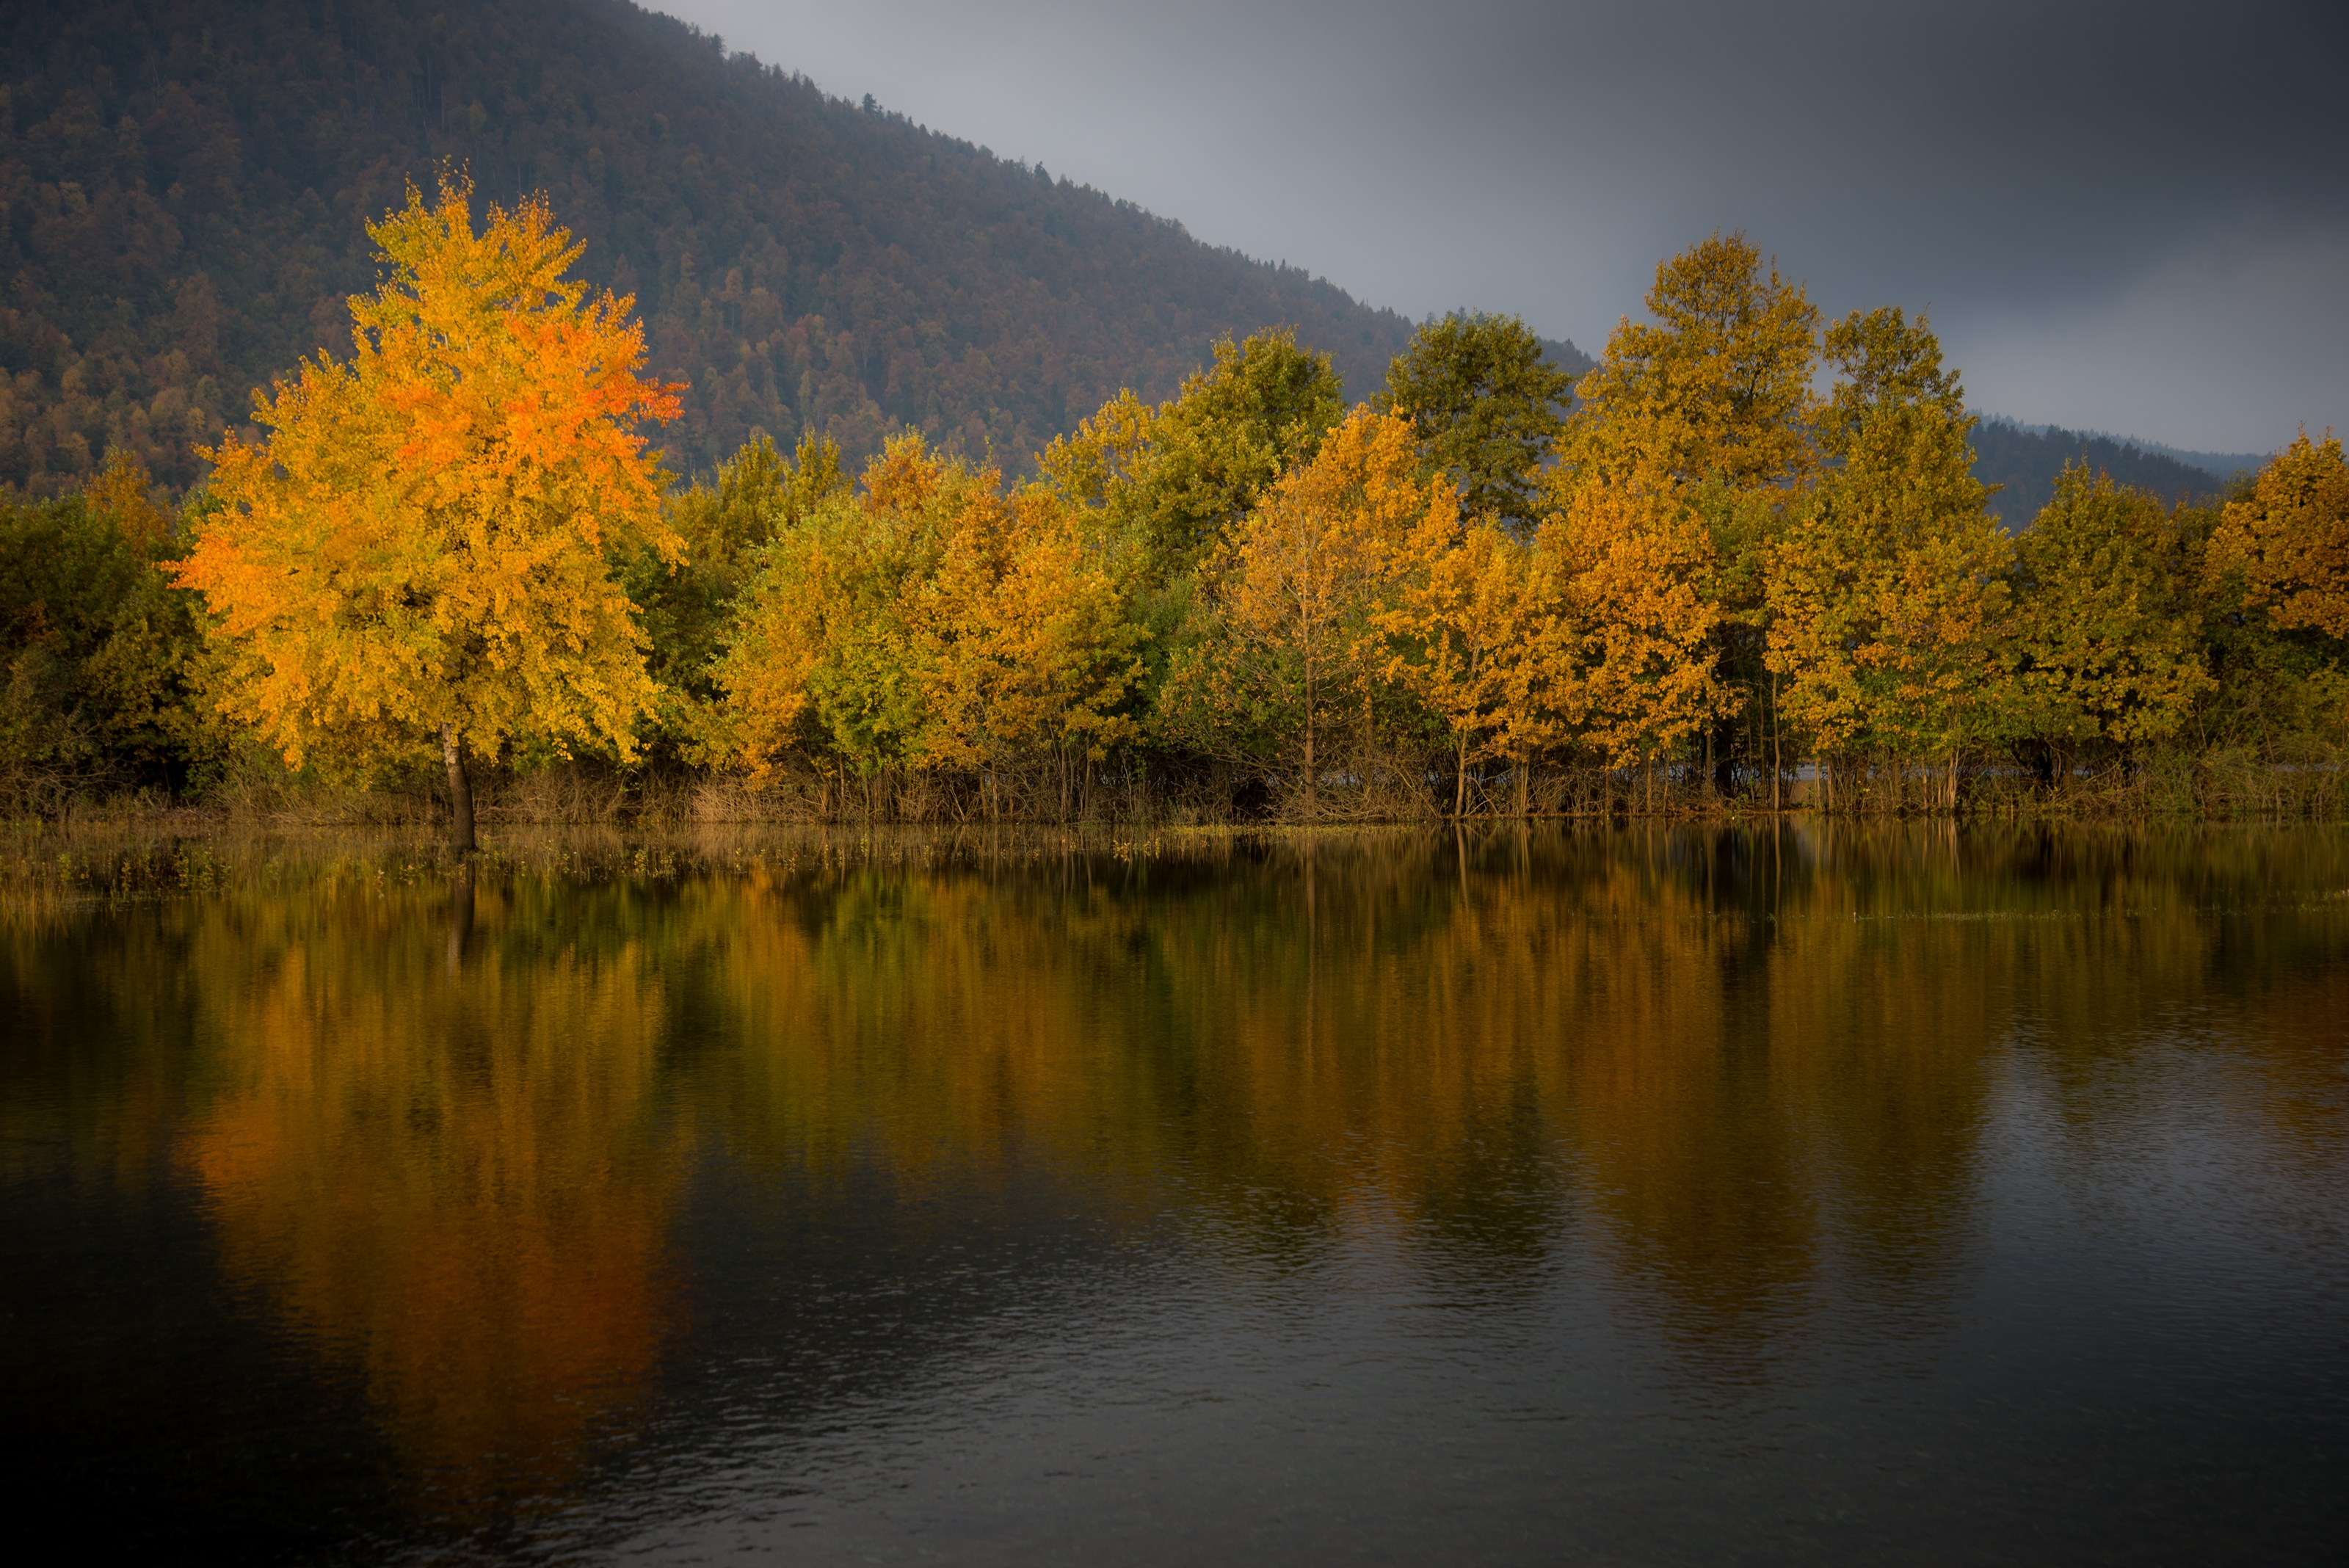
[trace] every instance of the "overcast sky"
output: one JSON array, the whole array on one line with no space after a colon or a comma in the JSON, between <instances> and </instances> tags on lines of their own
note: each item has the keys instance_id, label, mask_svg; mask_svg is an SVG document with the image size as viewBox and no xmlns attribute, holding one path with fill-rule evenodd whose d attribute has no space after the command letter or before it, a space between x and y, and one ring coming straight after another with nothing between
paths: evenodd
<instances>
[{"instance_id":1,"label":"overcast sky","mask_svg":"<svg viewBox=\"0 0 2349 1568\"><path fill-rule=\"evenodd\" d=\"M2349 429L2349 3L2098 4L2032 0L1903 8L1880 3L1583 5L1463 0L1413 5L1204 0L1145 5L1065 0L656 0L662 8L848 99L862 98L1181 220L1195 237L1323 274L1363 301L1418 317L1456 306L1511 312L1596 354L1619 317L1638 313L1658 260L1716 230L1743 229L1830 313L1888 303L1929 309L1979 410L2213 451L2267 451L2305 424Z\"/></svg>"}]
</instances>

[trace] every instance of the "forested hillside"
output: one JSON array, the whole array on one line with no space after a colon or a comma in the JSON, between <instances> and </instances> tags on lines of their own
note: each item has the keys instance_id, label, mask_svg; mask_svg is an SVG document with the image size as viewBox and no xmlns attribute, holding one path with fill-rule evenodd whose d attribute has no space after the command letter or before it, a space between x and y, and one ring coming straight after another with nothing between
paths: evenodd
<instances>
[{"instance_id":1,"label":"forested hillside","mask_svg":"<svg viewBox=\"0 0 2349 1568\"><path fill-rule=\"evenodd\" d=\"M1199 244L1176 223L866 105L854 105L624 0L17 0L0 25L0 483L39 495L73 489L119 445L176 490L198 476L191 447L245 415L251 393L320 347L348 348L345 299L375 281L364 229L444 160L469 167L481 197L503 202L541 189L586 246L583 274L640 299L656 377L690 383L683 418L665 432L674 468L705 472L760 428L788 442L812 428L859 458L896 426L1017 465L1119 390L1168 397L1219 337L1282 323L1332 357L1351 398L1372 391L1412 326L1306 274Z\"/></svg>"},{"instance_id":2,"label":"forested hillside","mask_svg":"<svg viewBox=\"0 0 2349 1568\"><path fill-rule=\"evenodd\" d=\"M1973 431L1974 475L1983 483L2002 487L1989 504L2012 529L2027 525L2047 503L2065 465L2074 463L2109 475L2116 483L2147 491L2174 503L2221 493L2234 474L2215 472L2128 441L2052 427L2033 429L1999 419L1986 419ZM2247 459L2241 466L2255 469L2261 460Z\"/></svg>"}]
</instances>

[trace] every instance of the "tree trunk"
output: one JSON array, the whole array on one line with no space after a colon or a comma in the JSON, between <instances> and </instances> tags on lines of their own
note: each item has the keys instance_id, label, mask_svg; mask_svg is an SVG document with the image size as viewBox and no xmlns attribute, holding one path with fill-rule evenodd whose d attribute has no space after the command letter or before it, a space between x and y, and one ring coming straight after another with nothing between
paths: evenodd
<instances>
[{"instance_id":1,"label":"tree trunk","mask_svg":"<svg viewBox=\"0 0 2349 1568\"><path fill-rule=\"evenodd\" d=\"M1770 717L1771 728L1771 749L1773 770L1772 808L1774 815L1782 810L1783 753L1781 742L1782 732L1778 720L1777 695L1777 675L1774 672L1772 676Z\"/></svg>"},{"instance_id":2,"label":"tree trunk","mask_svg":"<svg viewBox=\"0 0 2349 1568\"><path fill-rule=\"evenodd\" d=\"M1306 804L1306 818L1309 824L1316 820L1318 816L1317 787L1318 784L1315 748L1315 733L1309 704L1306 721L1304 753L1304 774Z\"/></svg>"},{"instance_id":3,"label":"tree trunk","mask_svg":"<svg viewBox=\"0 0 2349 1568\"><path fill-rule=\"evenodd\" d=\"M476 848L476 841L472 796L463 761L461 742L452 725L445 724L442 729L443 758L447 773L452 809L451 844L460 854L471 854Z\"/></svg>"},{"instance_id":4,"label":"tree trunk","mask_svg":"<svg viewBox=\"0 0 2349 1568\"><path fill-rule=\"evenodd\" d=\"M1464 731L1463 732L1455 753L1455 821L1464 819L1465 788L1465 767L1467 746Z\"/></svg>"},{"instance_id":5,"label":"tree trunk","mask_svg":"<svg viewBox=\"0 0 2349 1568\"><path fill-rule=\"evenodd\" d=\"M1517 758L1515 772L1516 816L1522 821L1529 815L1529 763L1522 753Z\"/></svg>"},{"instance_id":6,"label":"tree trunk","mask_svg":"<svg viewBox=\"0 0 2349 1568\"><path fill-rule=\"evenodd\" d=\"M1318 767L1316 756L1316 730L1315 726L1316 673L1309 645L1304 661L1305 728L1304 742L1304 774L1306 820L1309 825L1318 819Z\"/></svg>"}]
</instances>

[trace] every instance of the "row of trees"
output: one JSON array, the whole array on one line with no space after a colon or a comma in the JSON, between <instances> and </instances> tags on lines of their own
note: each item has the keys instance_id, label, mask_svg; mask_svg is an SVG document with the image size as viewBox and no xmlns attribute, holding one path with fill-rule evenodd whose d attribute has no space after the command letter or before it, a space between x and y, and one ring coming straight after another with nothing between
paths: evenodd
<instances>
[{"instance_id":1,"label":"row of trees","mask_svg":"<svg viewBox=\"0 0 2349 1568\"><path fill-rule=\"evenodd\" d=\"M2349 703L2349 477L2338 441L2301 438L2222 505L2170 505L2075 469L2030 527L2010 536L1971 472L1971 416L1927 323L1889 308L1828 322L1742 237L1714 237L1660 267L1647 324L1624 324L1576 390L1517 320L1459 316L1423 326L1371 400L1349 411L1330 361L1280 331L1228 343L1162 406L1123 393L1040 454L1030 482L906 432L851 480L835 446L811 432L788 457L761 436L705 483L671 494L646 441L684 389L647 381L630 302L564 280L579 252L540 202L473 225L467 188L453 182L373 226L388 281L354 308L353 356L318 356L261 405L267 444L224 442L175 531L122 461L81 499L11 514L114 542L147 643L36 628L17 590L8 721L18 771L78 753L184 782L256 745L295 765L367 774L436 763L468 840L471 777L595 756L612 766L746 778L768 810L987 817L1270 810L1299 817L1782 805L1797 788L1835 806L1958 809L1972 794L2154 776L2183 756L2234 756L2330 780ZM104 696L119 665L142 695Z\"/></svg>"}]
</instances>

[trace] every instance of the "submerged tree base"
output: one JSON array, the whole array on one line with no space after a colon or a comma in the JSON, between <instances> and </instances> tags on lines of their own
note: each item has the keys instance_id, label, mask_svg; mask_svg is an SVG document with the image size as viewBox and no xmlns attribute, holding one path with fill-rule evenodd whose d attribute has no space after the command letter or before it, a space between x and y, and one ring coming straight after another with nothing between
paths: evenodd
<instances>
[{"instance_id":1,"label":"submerged tree base","mask_svg":"<svg viewBox=\"0 0 2349 1568\"><path fill-rule=\"evenodd\" d=\"M13 801L0 817L26 825L125 822L433 829L469 847L471 826L630 825L750 824L933 827L1052 827L1082 824L1134 828L1327 826L1558 820L1729 820L1785 816L2321 821L2349 816L2349 759L2334 748L2308 745L2294 749L1941 762L1854 756L1791 765L1774 782L1766 770L1714 770L1682 763L1612 770L1593 764L1456 771L1449 757L1354 751L1331 758L1309 794L1299 769L1132 755L1088 764L1081 757L993 769L883 768L866 775L838 768L780 765L762 774L586 763L523 771L467 763L467 812L455 812L440 769L385 776L370 785L289 774L267 759L228 770L191 797L58 787Z\"/></svg>"}]
</instances>

